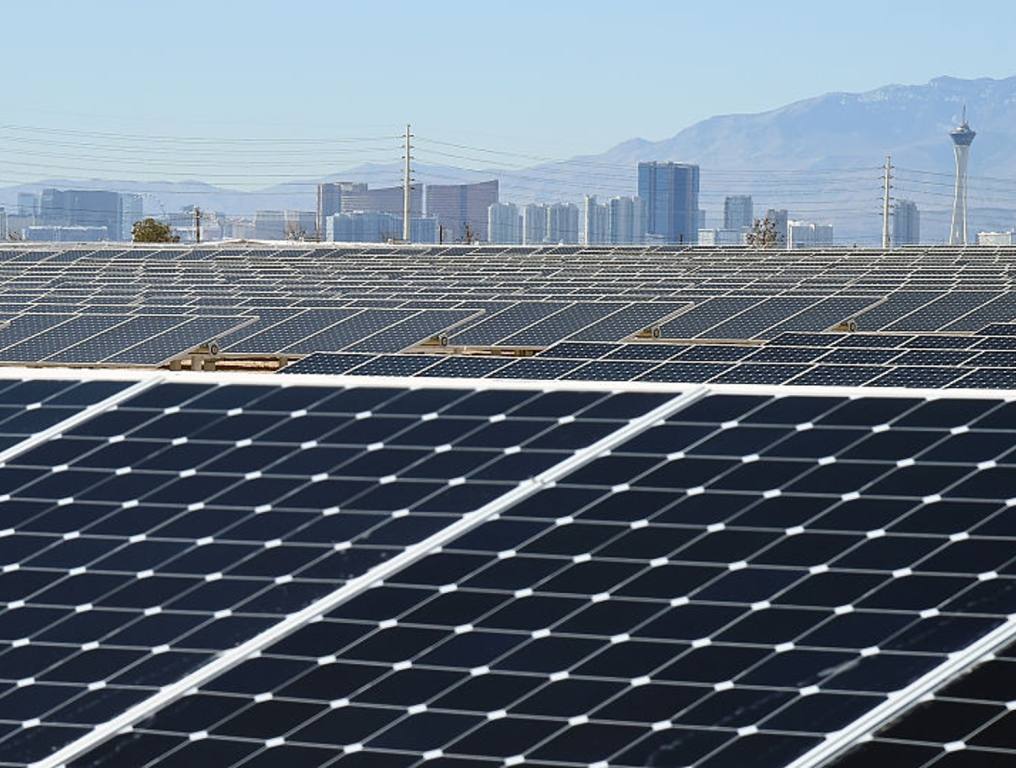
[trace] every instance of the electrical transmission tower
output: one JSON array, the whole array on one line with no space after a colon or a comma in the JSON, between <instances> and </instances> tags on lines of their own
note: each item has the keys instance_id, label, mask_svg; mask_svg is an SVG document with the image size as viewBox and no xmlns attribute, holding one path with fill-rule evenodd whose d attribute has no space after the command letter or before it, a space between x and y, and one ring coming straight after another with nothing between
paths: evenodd
<instances>
[{"instance_id":1,"label":"electrical transmission tower","mask_svg":"<svg viewBox=\"0 0 1016 768\"><path fill-rule=\"evenodd\" d=\"M892 181L892 174L893 168L890 155L887 154L883 170L883 197L882 216L883 220L882 239L882 246L883 250L887 250L891 248L890 227L890 213Z\"/></svg>"},{"instance_id":2,"label":"electrical transmission tower","mask_svg":"<svg viewBox=\"0 0 1016 768\"><path fill-rule=\"evenodd\" d=\"M411 133L411 127L407 123L405 133L404 160L403 199L403 226L402 239L406 242L411 242L411 195L412 191L411 148L411 140L413 136Z\"/></svg>"}]
</instances>

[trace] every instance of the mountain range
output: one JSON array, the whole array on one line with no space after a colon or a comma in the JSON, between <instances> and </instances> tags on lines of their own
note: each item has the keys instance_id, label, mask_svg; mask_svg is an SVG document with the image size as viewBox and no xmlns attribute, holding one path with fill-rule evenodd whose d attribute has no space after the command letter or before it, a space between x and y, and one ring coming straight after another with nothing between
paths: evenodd
<instances>
[{"instance_id":1,"label":"mountain range","mask_svg":"<svg viewBox=\"0 0 1016 768\"><path fill-rule=\"evenodd\" d=\"M829 93L761 113L717 116L698 122L661 141L633 138L596 155L577 156L560 162L474 169L476 151L449 149L450 163L415 165L415 178L424 183L448 183L496 177L501 180L501 199L523 203L535 200L580 200L584 194L634 194L635 164L641 160L674 160L701 165L702 199L710 226L719 226L724 194L753 193L757 212L768 206L789 208L792 216L834 222L839 240L874 241L880 229L881 164L889 153L895 167L894 196L915 199L922 210L922 234L927 241L942 240L947 232L954 158L947 132L958 123L964 110L978 135L972 148L970 170L971 227L975 229L1012 229L1016 221L1016 76L1004 79L939 77L923 85L889 85L861 93ZM135 182L123 180L54 179L0 189L0 204L13 206L17 191L37 191L44 186L100 188L146 192L146 213L157 213L191 203L234 214L269 208L314 209L314 184L322 180L366 178L375 186L400 183L400 163L356 165L315 178L249 191L233 190L199 182Z\"/></svg>"}]
</instances>

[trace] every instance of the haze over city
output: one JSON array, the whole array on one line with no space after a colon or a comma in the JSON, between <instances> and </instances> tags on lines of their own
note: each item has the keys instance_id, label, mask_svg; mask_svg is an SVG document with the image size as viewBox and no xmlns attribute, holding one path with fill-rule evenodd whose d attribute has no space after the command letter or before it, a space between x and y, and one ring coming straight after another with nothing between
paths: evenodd
<instances>
[{"instance_id":1,"label":"haze over city","mask_svg":"<svg viewBox=\"0 0 1016 768\"><path fill-rule=\"evenodd\" d=\"M778 21L712 7L647 1L596 13L576 3L518 3L494 9L450 1L437 14L409 2L370 7L264 1L243 7L183 2L172 13L115 1L97 8L48 2L8 9L12 28L31 30L45 14L45 35L21 35L7 46L14 60L36 62L8 80L4 123L0 130L0 204L12 215L15 234L28 224L16 195L52 189L100 189L141 195L142 212L181 222L180 209L202 208L224 224L206 227L206 237L234 233L228 219L252 220L259 211L312 211L318 182L338 180L391 188L402 184L403 127L414 126L414 177L419 186L497 180L503 202L584 205L584 197L635 196L638 161L665 160L700 165L702 229L724 229L725 197L753 195L753 214L785 208L791 217L835 225L837 242L875 243L879 236L879 167L890 152L900 168L895 194L925 210L924 238L931 243L947 240L951 151L943 134L959 121L964 104L982 133L970 161L971 175L1016 175L1016 134L1009 108L1016 81L1007 80L1008 25L1016 21L1016 10L1004 3L977 2L958 15L948 5L856 3L848 13L798 2L782 3ZM1005 231L1016 221L1016 194L987 182L971 186L971 230ZM941 56L967 37L978 41L956 56ZM80 29L96 27L102 34L82 38ZM919 173L939 173L937 188ZM856 55L859 47L893 56ZM316 221L313 235L324 238L324 222ZM235 234L270 235L240 226ZM800 172L795 176L764 174L767 170ZM59 216L28 223L56 225Z\"/></svg>"}]
</instances>

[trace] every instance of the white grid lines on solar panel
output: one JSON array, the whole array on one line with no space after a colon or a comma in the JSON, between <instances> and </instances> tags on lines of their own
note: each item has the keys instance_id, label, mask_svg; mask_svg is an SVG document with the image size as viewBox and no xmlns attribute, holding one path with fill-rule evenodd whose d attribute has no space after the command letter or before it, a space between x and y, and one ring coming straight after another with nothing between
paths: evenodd
<instances>
[{"instance_id":1,"label":"white grid lines on solar panel","mask_svg":"<svg viewBox=\"0 0 1016 768\"><path fill-rule=\"evenodd\" d=\"M511 315L504 315L502 333L478 335L476 343L555 341L552 335L600 334L616 320L618 332L633 330L620 320L629 313L634 323L642 309L655 303L693 301L697 306L663 324L664 334L769 336L789 328L821 330L841 321L856 319L865 331L909 322L928 329L973 330L981 323L1012 320L1011 277L1005 251L930 249L904 257L870 250L766 253L679 248L618 248L608 249L461 247L427 248L272 246L243 246L155 249L136 246L57 250L17 246L9 252L20 259L0 265L0 305L14 311L71 311L81 314L187 314L252 315L282 309L275 326L300 313L330 309L410 311L472 308L468 299L499 302L475 328L523 302L549 309L548 302L557 302L556 318L539 315L510 324ZM319 316L326 324L308 327L289 343L296 344L334 324ZM595 315L620 302L631 302L598 323L590 324ZM588 308L591 314L564 311L570 304ZM85 358L90 347L83 344L71 356ZM281 347L268 352L256 348L247 354L280 354ZM340 350L336 348L301 348L301 352ZM865 310L865 301L880 302L883 296L889 300Z\"/></svg>"},{"instance_id":2,"label":"white grid lines on solar panel","mask_svg":"<svg viewBox=\"0 0 1016 768\"><path fill-rule=\"evenodd\" d=\"M786 765L859 721L947 671L959 671L962 654L1012 631L1013 531L1009 503L1016 486L1016 470L995 459L975 462L975 454L1000 457L1011 452L1016 404L993 393L928 400L917 392L894 391L881 398L844 390L730 387L690 403L526 500L521 501L290 636L91 755L97 766L108 756L136 755L137 765L158 766L215 754L227 765L264 765L290 758L310 767L335 761L337 750L385 765L409 765L440 758L452 765L643 766L664 759L697 766Z\"/></svg>"},{"instance_id":3,"label":"white grid lines on solar panel","mask_svg":"<svg viewBox=\"0 0 1016 768\"><path fill-rule=\"evenodd\" d=\"M309 619L307 604L326 605L343 589L355 592L358 577L395 567L419 541L429 541L503 499L522 498L568 468L582 463L589 445L607 446L615 432L619 441L648 412L673 400L672 393L551 392L499 389L287 387L250 383L217 385L186 378L158 385L9 460L2 470L9 530L2 540L8 563L0 628L8 646L0 666L17 693L7 704L31 698L38 712L15 720L20 729L0 740L0 764L36 762L101 722L172 688L179 695L210 669L225 669L231 652L243 656L287 623Z\"/></svg>"},{"instance_id":4,"label":"white grid lines on solar panel","mask_svg":"<svg viewBox=\"0 0 1016 768\"><path fill-rule=\"evenodd\" d=\"M1011 646L988 656L968 674L943 686L887 727L879 731L834 764L838 768L852 768L856 766L891 764L900 768L970 768L1011 765L1016 752L1013 738L1014 730L1013 683L1016 672L1016 649Z\"/></svg>"}]
</instances>

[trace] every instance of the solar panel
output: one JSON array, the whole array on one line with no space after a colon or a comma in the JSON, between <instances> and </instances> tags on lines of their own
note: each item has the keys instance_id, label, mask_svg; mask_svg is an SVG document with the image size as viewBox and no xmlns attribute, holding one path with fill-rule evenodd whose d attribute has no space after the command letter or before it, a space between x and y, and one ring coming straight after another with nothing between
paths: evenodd
<instances>
[{"instance_id":1,"label":"solar panel","mask_svg":"<svg viewBox=\"0 0 1016 768\"><path fill-rule=\"evenodd\" d=\"M653 360L663 361L676 357L687 349L685 345L642 343L629 343L621 346L604 357L608 359Z\"/></svg>"},{"instance_id":2,"label":"solar panel","mask_svg":"<svg viewBox=\"0 0 1016 768\"><path fill-rule=\"evenodd\" d=\"M901 768L985 768L1011 765L1016 756L1016 745L1013 741L1016 725L1012 704L1016 667L1016 647L1010 645L962 677L936 691L933 697L919 705L834 764L838 768L850 768L875 765L892 765Z\"/></svg>"},{"instance_id":3,"label":"solar panel","mask_svg":"<svg viewBox=\"0 0 1016 768\"><path fill-rule=\"evenodd\" d=\"M376 357L368 353L328 353L318 352L309 355L284 367L279 373L290 374L300 373L311 374L330 374L339 375Z\"/></svg>"},{"instance_id":4,"label":"solar panel","mask_svg":"<svg viewBox=\"0 0 1016 768\"><path fill-rule=\"evenodd\" d=\"M696 394L671 402L669 416L644 420L634 435L556 479L555 484L515 503L358 594L96 749L74 765L102 765L125 758L153 768L214 757L223 768L299 760L298 765L415 765L423 761L439 765L784 766L822 754L871 713L891 711L982 639L1011 631L1013 531L1007 505L1009 468L976 463L965 451L942 450L958 437L997 438L996 455L1012 450L1011 404L996 400ZM930 732L904 720L878 737L851 765L906 755L892 748L900 739L925 742L979 733L977 723L1007 722L1008 708L996 701ZM975 751L995 744L970 737Z\"/></svg>"},{"instance_id":5,"label":"solar panel","mask_svg":"<svg viewBox=\"0 0 1016 768\"><path fill-rule=\"evenodd\" d=\"M512 358L502 357L470 357L448 356L440 362L421 371L418 375L430 377L480 378L492 375L512 362Z\"/></svg>"},{"instance_id":6,"label":"solar panel","mask_svg":"<svg viewBox=\"0 0 1016 768\"><path fill-rule=\"evenodd\" d=\"M92 729L223 659L374 569L391 566L408 549L504 495L526 489L530 481L670 399L672 395L518 390L360 388L199 383L155 383L132 397L126 383L15 382L0 392L0 401L17 410L10 430L27 409L36 430L55 421L112 390L122 401L18 452L0 469L5 535L0 538L4 575L0 589L0 714L0 764L30 764L91 733Z\"/></svg>"}]
</instances>

